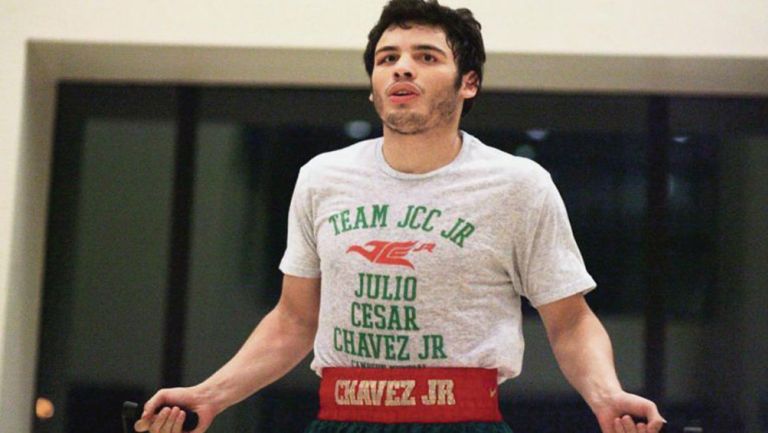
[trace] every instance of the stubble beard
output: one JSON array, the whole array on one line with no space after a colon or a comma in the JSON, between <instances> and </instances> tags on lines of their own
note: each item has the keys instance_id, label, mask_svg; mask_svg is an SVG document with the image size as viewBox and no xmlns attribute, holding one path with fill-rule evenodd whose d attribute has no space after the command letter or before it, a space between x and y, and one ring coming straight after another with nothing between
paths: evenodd
<instances>
[{"instance_id":1,"label":"stubble beard","mask_svg":"<svg viewBox=\"0 0 768 433\"><path fill-rule=\"evenodd\" d=\"M457 89L451 87L443 90L435 97L426 113L420 113L405 109L397 109L384 114L383 100L379 94L374 95L374 104L375 108L382 120L384 127L396 133L404 135L417 135L435 127L450 123L457 110L458 94Z\"/></svg>"}]
</instances>

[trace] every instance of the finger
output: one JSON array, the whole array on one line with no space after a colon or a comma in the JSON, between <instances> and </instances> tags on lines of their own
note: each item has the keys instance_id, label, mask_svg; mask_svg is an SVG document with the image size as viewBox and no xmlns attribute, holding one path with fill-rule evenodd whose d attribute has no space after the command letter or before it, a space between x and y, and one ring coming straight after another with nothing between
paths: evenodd
<instances>
[{"instance_id":1,"label":"finger","mask_svg":"<svg viewBox=\"0 0 768 433\"><path fill-rule=\"evenodd\" d=\"M186 415L185 411L180 411L176 419L176 421L171 431L171 433L181 433Z\"/></svg>"},{"instance_id":2,"label":"finger","mask_svg":"<svg viewBox=\"0 0 768 433\"><path fill-rule=\"evenodd\" d=\"M637 432L640 433L648 433L647 426L645 423L640 423L638 424L637 425Z\"/></svg>"},{"instance_id":3,"label":"finger","mask_svg":"<svg viewBox=\"0 0 768 433\"><path fill-rule=\"evenodd\" d=\"M164 400L164 394L162 390L156 393L145 403L143 412L141 418L144 419L151 419Z\"/></svg>"},{"instance_id":4,"label":"finger","mask_svg":"<svg viewBox=\"0 0 768 433\"><path fill-rule=\"evenodd\" d=\"M658 433L666 422L659 412L656 404L649 400L638 396L632 396L633 398L629 399L624 407L627 412L634 415L643 417L647 420L646 427L649 433Z\"/></svg>"},{"instance_id":5,"label":"finger","mask_svg":"<svg viewBox=\"0 0 768 433\"><path fill-rule=\"evenodd\" d=\"M137 432L144 432L149 430L150 425L150 421L142 418L137 421L134 425L134 430Z\"/></svg>"},{"instance_id":6,"label":"finger","mask_svg":"<svg viewBox=\"0 0 768 433\"><path fill-rule=\"evenodd\" d=\"M649 433L658 433L662 428L666 422L659 412L657 406L653 403L651 403L648 408L646 412L646 417L648 421L646 427Z\"/></svg>"},{"instance_id":7,"label":"finger","mask_svg":"<svg viewBox=\"0 0 768 433\"><path fill-rule=\"evenodd\" d=\"M660 419L662 420L657 420L648 423L647 430L648 433L657 433L661 432L662 429L666 423L666 420Z\"/></svg>"},{"instance_id":8,"label":"finger","mask_svg":"<svg viewBox=\"0 0 768 433\"><path fill-rule=\"evenodd\" d=\"M621 422L624 429L625 433L637 433L635 423L632 417L628 415L626 415L621 418Z\"/></svg>"},{"instance_id":9,"label":"finger","mask_svg":"<svg viewBox=\"0 0 768 433\"><path fill-rule=\"evenodd\" d=\"M627 433L624 428L621 418L615 418L614 421L614 433Z\"/></svg>"},{"instance_id":10,"label":"finger","mask_svg":"<svg viewBox=\"0 0 768 433\"><path fill-rule=\"evenodd\" d=\"M655 412L649 415L647 429L649 433L656 433L660 432L666 422L666 420L659 414L657 410Z\"/></svg>"},{"instance_id":11,"label":"finger","mask_svg":"<svg viewBox=\"0 0 768 433\"><path fill-rule=\"evenodd\" d=\"M160 433L171 433L172 430L176 422L180 409L177 407L173 407L170 411L167 418L160 431Z\"/></svg>"},{"instance_id":12,"label":"finger","mask_svg":"<svg viewBox=\"0 0 768 433\"><path fill-rule=\"evenodd\" d=\"M150 433L160 433L163 427L166 422L171 411L170 409L166 407L161 410L155 419L150 428Z\"/></svg>"}]
</instances>

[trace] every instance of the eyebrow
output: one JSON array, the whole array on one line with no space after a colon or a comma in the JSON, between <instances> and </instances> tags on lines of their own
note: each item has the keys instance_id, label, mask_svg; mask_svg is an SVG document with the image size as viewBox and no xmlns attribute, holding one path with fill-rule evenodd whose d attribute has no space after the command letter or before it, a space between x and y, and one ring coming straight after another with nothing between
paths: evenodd
<instances>
[{"instance_id":1,"label":"eyebrow","mask_svg":"<svg viewBox=\"0 0 768 433\"><path fill-rule=\"evenodd\" d=\"M432 51L437 52L447 57L447 53L443 50L434 45L424 44L416 45L411 48L417 51ZM379 53L384 52L399 51L399 48L395 46L385 46L380 48L375 51L374 55L378 55Z\"/></svg>"}]
</instances>

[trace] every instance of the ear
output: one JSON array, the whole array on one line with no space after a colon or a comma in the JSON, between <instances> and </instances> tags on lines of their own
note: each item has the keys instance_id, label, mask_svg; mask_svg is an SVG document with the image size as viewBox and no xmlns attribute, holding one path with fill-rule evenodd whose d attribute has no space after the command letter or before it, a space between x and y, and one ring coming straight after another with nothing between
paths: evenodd
<instances>
[{"instance_id":1,"label":"ear","mask_svg":"<svg viewBox=\"0 0 768 433\"><path fill-rule=\"evenodd\" d=\"M462 76L462 84L460 90L460 94L466 99L470 99L476 96L479 88L479 77L476 71L470 71Z\"/></svg>"}]
</instances>

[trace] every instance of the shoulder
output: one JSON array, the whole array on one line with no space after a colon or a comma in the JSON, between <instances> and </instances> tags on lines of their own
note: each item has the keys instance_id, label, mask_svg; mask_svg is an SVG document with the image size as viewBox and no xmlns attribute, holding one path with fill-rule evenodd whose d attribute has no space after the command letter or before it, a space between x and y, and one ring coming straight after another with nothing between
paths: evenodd
<instances>
[{"instance_id":1,"label":"shoulder","mask_svg":"<svg viewBox=\"0 0 768 433\"><path fill-rule=\"evenodd\" d=\"M472 168L486 172L488 176L496 177L501 181L507 183L517 191L528 190L532 192L539 192L552 186L551 174L537 162L527 158L516 156L486 144L474 137L465 133L466 140L469 147L468 166Z\"/></svg>"},{"instance_id":2,"label":"shoulder","mask_svg":"<svg viewBox=\"0 0 768 433\"><path fill-rule=\"evenodd\" d=\"M303 166L312 169L320 169L340 166L357 164L362 161L367 160L375 156L375 150L380 138L376 138L358 142L340 149L321 153L315 156Z\"/></svg>"},{"instance_id":3,"label":"shoulder","mask_svg":"<svg viewBox=\"0 0 768 433\"><path fill-rule=\"evenodd\" d=\"M305 176L316 176L346 170L352 167L358 167L371 164L375 157L375 152L380 138L376 138L358 142L343 148L318 154L301 167L300 173Z\"/></svg>"}]
</instances>

